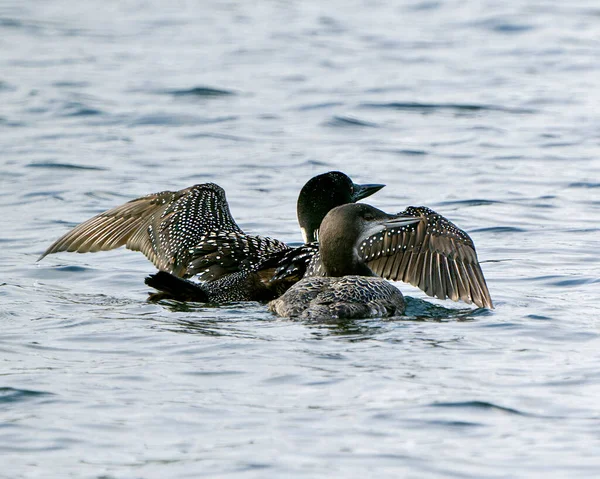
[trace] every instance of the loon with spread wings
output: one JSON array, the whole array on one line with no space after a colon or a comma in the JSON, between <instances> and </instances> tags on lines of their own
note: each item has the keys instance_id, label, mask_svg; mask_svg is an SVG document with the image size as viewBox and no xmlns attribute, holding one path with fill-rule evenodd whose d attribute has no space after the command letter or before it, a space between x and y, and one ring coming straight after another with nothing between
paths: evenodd
<instances>
[{"instance_id":1,"label":"loon with spread wings","mask_svg":"<svg viewBox=\"0 0 600 479\"><path fill-rule=\"evenodd\" d=\"M467 233L442 216L427 207L414 207L410 206L397 216L415 219L400 229L388 228L365 237L356 245L357 257L376 275L389 280L409 283L425 292L429 296L456 301L461 300L469 304L473 303L479 307L494 308L478 259L474 243ZM296 271L303 271L302 277L331 276L323 264L319 243L311 243L288 253L274 274L273 281L279 281ZM342 237L346 227L344 223L336 222L338 235Z\"/></svg>"},{"instance_id":2,"label":"loon with spread wings","mask_svg":"<svg viewBox=\"0 0 600 479\"><path fill-rule=\"evenodd\" d=\"M224 190L214 183L205 183L174 192L166 191L142 197L102 213L80 224L54 242L40 257L64 251L85 253L110 250L124 246L130 250L141 251L161 272L146 279L147 284L161 290L153 299L169 298L219 303L248 300L267 300L275 298L301 278L303 271L288 267L286 274L274 279L273 274L280 265L280 260L295 249L276 239L244 233L232 217ZM352 203L375 193L385 185L378 184L358 185L343 173L334 171L313 177L304 186L299 195L297 207L298 218L305 242L314 242L318 237L319 224L330 209L343 204ZM197 278L201 283L190 282L182 278Z\"/></svg>"},{"instance_id":3,"label":"loon with spread wings","mask_svg":"<svg viewBox=\"0 0 600 479\"><path fill-rule=\"evenodd\" d=\"M494 308L471 240L468 235L432 210L412 207L397 215L390 215L367 204L348 204L331 209L321 224L318 253L308 260L310 264L306 275L279 298L269 302L269 309L281 316L316 320L384 317L403 314L405 304L401 292L381 277L413 283L427 294L443 299L461 300L483 307Z\"/></svg>"},{"instance_id":4,"label":"loon with spread wings","mask_svg":"<svg viewBox=\"0 0 600 479\"><path fill-rule=\"evenodd\" d=\"M176 192L162 192L137 199L103 213L79 225L53 243L42 256L62 251L90 252L113 249L122 246L144 253L160 271L146 279L146 283L161 292L151 295L152 299L172 298L177 300L221 303L248 300L268 300L278 297L303 277L329 276L322 262L318 243L320 223L330 210L338 206L355 202L378 191L384 185L356 185L342 172L330 172L310 179L299 194L297 213L305 244L295 249L276 239L245 234L231 216L223 189L212 183L198 185ZM400 214L416 219L400 231L375 232L357 245L357 254L373 273L387 279L406 282L418 287L427 294L442 299L461 300L491 309L493 305L471 238L447 219L426 207L409 207ZM194 275L201 283L185 280Z\"/></svg>"}]
</instances>

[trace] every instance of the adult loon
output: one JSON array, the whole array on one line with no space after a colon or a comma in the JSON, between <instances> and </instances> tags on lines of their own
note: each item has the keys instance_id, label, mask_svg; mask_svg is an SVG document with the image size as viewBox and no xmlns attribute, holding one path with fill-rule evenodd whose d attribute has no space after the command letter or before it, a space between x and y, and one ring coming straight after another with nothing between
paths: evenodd
<instances>
[{"instance_id":1,"label":"adult loon","mask_svg":"<svg viewBox=\"0 0 600 479\"><path fill-rule=\"evenodd\" d=\"M65 251L84 253L109 250L124 246L129 249L142 252L160 271L146 279L146 284L163 291L151 297L154 299L168 298L220 303L233 301L274 299L302 277L303 269L279 264L280 260L295 249L276 239L245 234L232 217L223 188L213 183L204 183L175 192L166 191L141 197L102 213L80 224L54 242L39 259L49 254ZM358 201L375 193L385 185L379 184L357 185L343 172L333 171L312 178L303 187L298 198L297 209L298 219L305 241L310 242L317 240L320 223L328 211L335 206ZM183 280L195 276L203 283L199 284ZM277 267L281 270L276 280L272 277Z\"/></svg>"},{"instance_id":2,"label":"adult loon","mask_svg":"<svg viewBox=\"0 0 600 479\"><path fill-rule=\"evenodd\" d=\"M295 284L279 298L269 302L269 309L280 316L319 320L329 319L383 317L402 314L405 306L403 297L399 290L378 275L411 282L424 290L427 294L441 298L462 299L482 307L494 308L478 262L474 246L467 234L439 215L426 208L410 208L398 215L391 215L366 204L347 204L332 209L325 217L320 228L319 258L323 276L307 276Z\"/></svg>"}]
</instances>

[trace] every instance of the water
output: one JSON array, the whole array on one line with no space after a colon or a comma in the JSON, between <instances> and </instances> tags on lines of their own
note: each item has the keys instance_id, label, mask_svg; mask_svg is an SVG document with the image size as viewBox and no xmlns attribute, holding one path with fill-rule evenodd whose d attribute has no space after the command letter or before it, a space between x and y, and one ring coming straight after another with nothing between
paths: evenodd
<instances>
[{"instance_id":1,"label":"water","mask_svg":"<svg viewBox=\"0 0 600 479\"><path fill-rule=\"evenodd\" d=\"M600 170L599 9L593 2L407 1L295 2L78 2L0 2L0 133L1 169L0 386L0 476L13 478L314 477L597 477L600 473L599 272ZM400 286L410 299L406 318L317 325L277 319L256 302L219 307L147 304L143 277L155 269L142 255L123 250L92 255L59 254L36 263L37 256L67 229L99 212L146 193L215 181L226 189L234 217L246 231L297 243L301 238L295 218L296 194L309 177L333 169L342 169L359 182L388 183L369 203L391 212L422 204L434 208L471 233L497 309L490 312L430 299L409 286Z\"/></svg>"}]
</instances>

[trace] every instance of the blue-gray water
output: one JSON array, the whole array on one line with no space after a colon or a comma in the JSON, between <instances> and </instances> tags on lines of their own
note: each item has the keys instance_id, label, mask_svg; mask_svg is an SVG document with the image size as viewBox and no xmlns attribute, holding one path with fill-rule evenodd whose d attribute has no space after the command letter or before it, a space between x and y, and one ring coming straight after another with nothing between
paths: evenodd
<instances>
[{"instance_id":1,"label":"blue-gray water","mask_svg":"<svg viewBox=\"0 0 600 479\"><path fill-rule=\"evenodd\" d=\"M598 255L600 212L600 9L593 1L412 1L200 2L32 0L0 2L0 246L0 476L13 478L318 477L458 477L462 478L595 477L600 476L600 264ZM399 285L411 297L406 318L314 325L274 318L257 302L212 308L148 304L143 277L155 269L141 254L124 250L90 255L59 254L36 263L37 256L67 229L99 212L146 193L213 181L226 188L233 215L246 231L296 242L301 239L295 217L296 192L309 177L333 169L341 169L360 182L386 182L388 186L368 202L393 213L411 205L429 205L471 233L496 307L494 311L473 310L466 305L427 299L412 287Z\"/></svg>"}]
</instances>

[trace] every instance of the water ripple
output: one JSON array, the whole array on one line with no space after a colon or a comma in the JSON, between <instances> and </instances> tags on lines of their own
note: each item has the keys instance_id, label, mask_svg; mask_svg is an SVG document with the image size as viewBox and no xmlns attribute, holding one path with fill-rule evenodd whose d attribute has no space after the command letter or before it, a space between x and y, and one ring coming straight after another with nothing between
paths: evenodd
<instances>
[{"instance_id":1,"label":"water ripple","mask_svg":"<svg viewBox=\"0 0 600 479\"><path fill-rule=\"evenodd\" d=\"M574 277L569 277L561 275L543 275L541 276L529 277L528 280L533 281L541 281L554 286L565 287L574 287L581 286L587 284L593 284L599 281L598 277L590 276L578 275Z\"/></svg>"},{"instance_id":2,"label":"water ripple","mask_svg":"<svg viewBox=\"0 0 600 479\"><path fill-rule=\"evenodd\" d=\"M438 408L457 408L478 409L494 411L521 416L534 416L532 415L513 408L500 406L490 402L484 401L475 400L471 401L451 402L435 402L430 404L430 406Z\"/></svg>"},{"instance_id":3,"label":"water ripple","mask_svg":"<svg viewBox=\"0 0 600 479\"><path fill-rule=\"evenodd\" d=\"M200 86L191 88L187 89L164 90L162 93L166 93L178 97L189 97L210 98L228 96L236 95L236 91L220 89L210 87Z\"/></svg>"},{"instance_id":4,"label":"water ripple","mask_svg":"<svg viewBox=\"0 0 600 479\"><path fill-rule=\"evenodd\" d=\"M63 105L61 116L68 117L94 116L101 115L105 113L99 109L88 106L80 102L68 102Z\"/></svg>"},{"instance_id":5,"label":"water ripple","mask_svg":"<svg viewBox=\"0 0 600 479\"><path fill-rule=\"evenodd\" d=\"M208 138L225 140L237 142L251 142L255 141L254 139L235 135L221 133L205 132L198 132L200 133L195 133L183 135L183 138L190 139L197 139Z\"/></svg>"},{"instance_id":6,"label":"water ripple","mask_svg":"<svg viewBox=\"0 0 600 479\"><path fill-rule=\"evenodd\" d=\"M32 168L62 169L81 170L106 171L109 169L98 166L94 166L75 164L62 163L48 162L33 162L25 166Z\"/></svg>"},{"instance_id":7,"label":"water ripple","mask_svg":"<svg viewBox=\"0 0 600 479\"><path fill-rule=\"evenodd\" d=\"M134 127L139 126L187 126L213 124L234 121L238 119L238 117L234 115L209 118L205 118L193 115L162 113L150 114L142 115L131 121L130 125Z\"/></svg>"},{"instance_id":8,"label":"water ripple","mask_svg":"<svg viewBox=\"0 0 600 479\"><path fill-rule=\"evenodd\" d=\"M568 185L568 187L573 188L582 188L591 189L600 188L600 182L573 182Z\"/></svg>"},{"instance_id":9,"label":"water ripple","mask_svg":"<svg viewBox=\"0 0 600 479\"><path fill-rule=\"evenodd\" d=\"M302 105L295 108L296 111L307 111L321 109L325 109L345 105L341 102L321 102L319 103L314 103Z\"/></svg>"},{"instance_id":10,"label":"water ripple","mask_svg":"<svg viewBox=\"0 0 600 479\"><path fill-rule=\"evenodd\" d=\"M468 206L482 206L486 205L499 204L503 203L502 201L483 199L468 199L466 200L455 200L439 202L439 205L447 206L451 205Z\"/></svg>"},{"instance_id":11,"label":"water ripple","mask_svg":"<svg viewBox=\"0 0 600 479\"><path fill-rule=\"evenodd\" d=\"M494 18L480 22L476 22L470 25L475 27L482 28L498 33L507 34L517 34L527 32L536 28L532 25L510 20L502 18Z\"/></svg>"},{"instance_id":12,"label":"water ripple","mask_svg":"<svg viewBox=\"0 0 600 479\"><path fill-rule=\"evenodd\" d=\"M508 107L492 105L460 103L433 103L411 102L399 102L369 103L364 102L357 105L361 108L390 109L397 110L420 111L425 112L434 111L451 110L468 112L493 111L520 114L526 114L535 113L536 110L521 108Z\"/></svg>"},{"instance_id":13,"label":"water ripple","mask_svg":"<svg viewBox=\"0 0 600 479\"><path fill-rule=\"evenodd\" d=\"M0 92L11 92L15 91L16 88L12 85L5 81L1 80L0 81Z\"/></svg>"},{"instance_id":14,"label":"water ripple","mask_svg":"<svg viewBox=\"0 0 600 479\"><path fill-rule=\"evenodd\" d=\"M472 233L486 232L491 233L524 233L529 231L529 230L522 228L510 226L494 226L496 227L491 227L477 228L469 230Z\"/></svg>"},{"instance_id":15,"label":"water ripple","mask_svg":"<svg viewBox=\"0 0 600 479\"><path fill-rule=\"evenodd\" d=\"M0 403L14 403L26 401L42 397L51 396L54 394L48 392L42 391L19 389L8 387L0 387Z\"/></svg>"},{"instance_id":16,"label":"water ripple","mask_svg":"<svg viewBox=\"0 0 600 479\"><path fill-rule=\"evenodd\" d=\"M323 124L326 126L337 128L367 127L372 128L376 128L379 126L377 124L370 122L347 116L334 116Z\"/></svg>"},{"instance_id":17,"label":"water ripple","mask_svg":"<svg viewBox=\"0 0 600 479\"><path fill-rule=\"evenodd\" d=\"M387 149L377 148L370 151L377 152L388 153L396 155L405 156L423 156L428 154L427 150L413 149Z\"/></svg>"}]
</instances>

